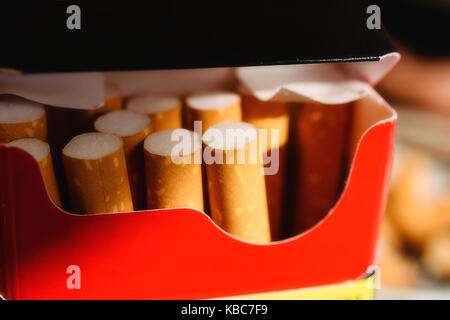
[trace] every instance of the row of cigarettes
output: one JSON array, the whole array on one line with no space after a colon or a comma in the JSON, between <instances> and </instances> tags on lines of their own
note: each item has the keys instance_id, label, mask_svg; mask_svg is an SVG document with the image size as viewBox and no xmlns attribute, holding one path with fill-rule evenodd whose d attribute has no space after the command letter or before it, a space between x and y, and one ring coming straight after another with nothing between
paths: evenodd
<instances>
[{"instance_id":1,"label":"row of cigarettes","mask_svg":"<svg viewBox=\"0 0 450 320\"><path fill-rule=\"evenodd\" d=\"M108 83L105 105L93 110L76 110L47 106L9 95L0 96L0 142L27 150L38 162L49 194L54 203L60 206L64 194L69 194L71 212L82 214L125 212L136 210L189 207L208 212L218 225L236 237L250 241L265 242L281 239L286 236L286 225L295 233L307 230L321 220L335 203L342 188L347 163L348 137L351 118L351 105L294 104L280 101L261 101L251 95L225 91L215 91L195 93L184 98L144 94L129 98L125 104L118 87ZM258 130L270 130L265 149L266 154L278 153L279 171L272 175L261 175L264 162L248 163L199 163L192 158L202 157L202 150L207 147L214 153L221 153L225 158L239 151L246 153L258 142ZM205 140L209 129L221 132L230 129L242 129L254 131L254 135L244 141L213 142ZM178 153L182 160L175 163L172 152L177 142L172 137L176 130L190 137L190 143L183 146ZM201 121L201 132L194 132L195 121ZM271 139L270 133L277 131L278 139ZM293 212L292 218L287 212Z\"/></svg>"}]
</instances>

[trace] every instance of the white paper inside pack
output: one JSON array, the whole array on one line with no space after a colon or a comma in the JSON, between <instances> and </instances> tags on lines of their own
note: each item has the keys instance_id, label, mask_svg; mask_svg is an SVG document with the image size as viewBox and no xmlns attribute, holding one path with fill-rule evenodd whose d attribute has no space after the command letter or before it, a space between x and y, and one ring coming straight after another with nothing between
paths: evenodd
<instances>
[{"instance_id":1,"label":"white paper inside pack","mask_svg":"<svg viewBox=\"0 0 450 320\"><path fill-rule=\"evenodd\" d=\"M22 74L10 72L0 72L0 94L10 94L15 95L46 105L68 108L79 109L94 109L104 104L106 96L104 75L100 73L64 73L42 74Z\"/></svg>"},{"instance_id":2,"label":"white paper inside pack","mask_svg":"<svg viewBox=\"0 0 450 320\"><path fill-rule=\"evenodd\" d=\"M104 73L106 79L119 85L124 95L129 96L145 93L168 94L183 96L190 94L195 91L201 90L226 89L232 89L234 82L234 69L230 68L213 68L209 69L164 70L144 71L108 72Z\"/></svg>"},{"instance_id":3,"label":"white paper inside pack","mask_svg":"<svg viewBox=\"0 0 450 320\"><path fill-rule=\"evenodd\" d=\"M246 91L251 93L261 101L278 100L292 102L316 102L326 104L341 104L356 100L367 94L369 87L366 83L348 77L337 65L331 64L312 64L308 65L282 66L252 67L237 68L237 77Z\"/></svg>"}]
</instances>

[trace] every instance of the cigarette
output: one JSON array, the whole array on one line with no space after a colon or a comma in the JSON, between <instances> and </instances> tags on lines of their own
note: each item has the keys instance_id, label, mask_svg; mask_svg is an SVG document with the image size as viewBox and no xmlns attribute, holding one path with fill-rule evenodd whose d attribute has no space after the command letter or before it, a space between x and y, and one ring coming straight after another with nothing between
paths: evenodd
<instances>
[{"instance_id":1,"label":"cigarette","mask_svg":"<svg viewBox=\"0 0 450 320\"><path fill-rule=\"evenodd\" d=\"M84 213L89 214L115 212L133 211L133 205L126 165L123 143L122 139L114 135L102 133L86 133L74 137L63 149L63 159L70 196L72 204L72 210L76 213Z\"/></svg>"},{"instance_id":2,"label":"cigarette","mask_svg":"<svg viewBox=\"0 0 450 320\"><path fill-rule=\"evenodd\" d=\"M129 110L147 115L152 121L153 132L161 131L180 128L182 127L181 113L182 103L176 96L164 96L149 94L135 96L129 100L126 107Z\"/></svg>"},{"instance_id":3,"label":"cigarette","mask_svg":"<svg viewBox=\"0 0 450 320\"><path fill-rule=\"evenodd\" d=\"M202 125L202 135L212 126L222 122L231 121L242 121L241 99L239 95L235 93L226 91L210 91L208 92L202 92L191 95L186 98L185 121L185 127L191 130L194 130L194 121L201 121Z\"/></svg>"},{"instance_id":4,"label":"cigarette","mask_svg":"<svg viewBox=\"0 0 450 320\"><path fill-rule=\"evenodd\" d=\"M150 134L151 128L151 120L145 115L125 110L120 110L107 113L99 117L94 124L95 129L99 132L113 134L122 138L124 143L124 149L131 191L133 197L133 201L135 209L145 209L145 179L143 174L144 170L143 140Z\"/></svg>"},{"instance_id":5,"label":"cigarette","mask_svg":"<svg viewBox=\"0 0 450 320\"><path fill-rule=\"evenodd\" d=\"M47 137L47 129L45 108L40 104L19 97L11 96L2 96L0 99L0 142L6 143L23 138L34 138L46 141Z\"/></svg>"},{"instance_id":6,"label":"cigarette","mask_svg":"<svg viewBox=\"0 0 450 320\"><path fill-rule=\"evenodd\" d=\"M263 129L267 130L267 143L263 144L262 149L263 153L272 156L272 161L278 161L278 172L275 174L265 175L266 190L267 196L272 241L281 239L282 216L284 179L286 167L285 163L286 159L287 145L289 133L289 103L278 101L262 101L249 95L242 95L243 116L243 120L254 125L259 129ZM272 139L272 130L276 130L278 134L278 139ZM278 159L273 158L278 151Z\"/></svg>"},{"instance_id":7,"label":"cigarette","mask_svg":"<svg viewBox=\"0 0 450 320\"><path fill-rule=\"evenodd\" d=\"M331 105L308 103L301 106L297 120L297 139L296 143L300 158L297 170L297 190L294 228L297 233L302 232L312 227L324 217L337 201L343 181L346 162L351 104Z\"/></svg>"},{"instance_id":8,"label":"cigarette","mask_svg":"<svg viewBox=\"0 0 450 320\"><path fill-rule=\"evenodd\" d=\"M262 170L263 166L259 156L257 127L244 122L229 121L210 127L203 136L203 141L205 148L205 153L223 159L222 163L212 162L205 158L209 197L212 218L223 229L236 237L250 241L261 242L267 242L271 240L267 202L264 176ZM227 134L231 131L245 132L245 138L237 139L230 138ZM241 156L245 154L245 161L238 161ZM251 158L257 158L256 162L251 162Z\"/></svg>"},{"instance_id":9,"label":"cigarette","mask_svg":"<svg viewBox=\"0 0 450 320\"><path fill-rule=\"evenodd\" d=\"M38 162L43 179L45 185L50 198L56 206L61 206L61 202L56 180L49 146L46 142L33 138L22 138L8 143L8 145L20 148L26 151L33 156L34 159Z\"/></svg>"},{"instance_id":10,"label":"cigarette","mask_svg":"<svg viewBox=\"0 0 450 320\"><path fill-rule=\"evenodd\" d=\"M147 197L148 209L184 207L190 207L203 211L204 207L203 200L201 161L202 152L200 136L196 133L183 129L176 129L162 131L150 134L144 141L146 171ZM174 138L177 134L185 138L181 140Z\"/></svg>"},{"instance_id":11,"label":"cigarette","mask_svg":"<svg viewBox=\"0 0 450 320\"><path fill-rule=\"evenodd\" d=\"M122 93L120 87L116 84L112 82L107 81L105 86L106 90L106 99L104 104L104 108L106 112L122 109L123 105L123 98Z\"/></svg>"}]
</instances>

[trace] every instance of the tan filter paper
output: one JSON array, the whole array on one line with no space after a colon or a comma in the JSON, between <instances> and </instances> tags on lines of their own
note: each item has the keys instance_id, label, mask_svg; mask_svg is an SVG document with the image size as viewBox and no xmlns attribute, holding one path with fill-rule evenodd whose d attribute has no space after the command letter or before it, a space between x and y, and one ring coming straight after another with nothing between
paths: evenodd
<instances>
[{"instance_id":1,"label":"tan filter paper","mask_svg":"<svg viewBox=\"0 0 450 320\"><path fill-rule=\"evenodd\" d=\"M146 169L147 199L148 208L153 209L183 207L189 207L204 211L203 199L201 163L202 150L201 145L201 139L198 134L184 129L176 129L162 131L150 134L144 142Z\"/></svg>"},{"instance_id":2,"label":"tan filter paper","mask_svg":"<svg viewBox=\"0 0 450 320\"><path fill-rule=\"evenodd\" d=\"M0 96L0 142L7 143L14 140L24 138L35 138L46 141L47 137L47 129L45 108L40 104L18 97L7 95Z\"/></svg>"},{"instance_id":3,"label":"tan filter paper","mask_svg":"<svg viewBox=\"0 0 450 320\"><path fill-rule=\"evenodd\" d=\"M273 161L277 161L273 156L278 152L278 173L265 176L267 199L268 203L271 231L272 240L277 240L281 239L282 213L284 189L283 190L286 165L286 159L287 145L289 133L289 103L278 101L262 101L254 97L247 95L242 96L243 117L244 121L252 124L261 129L265 129L267 133L267 141L263 145L264 149L262 150L263 154L267 154ZM278 137L272 135L272 130L276 130ZM263 136L264 135L260 135L260 140Z\"/></svg>"},{"instance_id":4,"label":"tan filter paper","mask_svg":"<svg viewBox=\"0 0 450 320\"><path fill-rule=\"evenodd\" d=\"M203 136L203 142L205 147L204 156L206 166L209 196L212 218L218 225L231 234L242 239L258 242L267 242L271 241L268 211L263 166L259 156L257 128L250 124L243 122L229 121L210 127ZM230 139L227 135L228 130L238 130L241 139ZM208 159L208 155L212 155L216 162L212 163ZM245 139L241 138L245 131Z\"/></svg>"},{"instance_id":5,"label":"tan filter paper","mask_svg":"<svg viewBox=\"0 0 450 320\"><path fill-rule=\"evenodd\" d=\"M202 121L202 133L205 133L208 128L219 123L229 121L242 121L241 99L239 95L235 93L226 91L208 91L206 92L201 92L191 95L186 98L185 121L185 127L191 130L194 130L194 121Z\"/></svg>"},{"instance_id":6,"label":"tan filter paper","mask_svg":"<svg viewBox=\"0 0 450 320\"><path fill-rule=\"evenodd\" d=\"M75 213L84 213L89 214L114 212L133 211L133 205L126 165L123 143L122 139L114 135L102 133L85 133L75 137L63 148L63 159L70 196L72 204L72 208Z\"/></svg>"},{"instance_id":7,"label":"tan filter paper","mask_svg":"<svg viewBox=\"0 0 450 320\"><path fill-rule=\"evenodd\" d=\"M118 110L103 115L96 120L94 126L97 131L116 135L122 138L124 143L124 148L130 185L135 209L145 209L145 188L144 165L143 140L150 134L151 128L151 121L147 116L127 110Z\"/></svg>"},{"instance_id":8,"label":"tan filter paper","mask_svg":"<svg viewBox=\"0 0 450 320\"><path fill-rule=\"evenodd\" d=\"M56 206L61 206L61 202L54 171L53 166L49 145L45 142L34 138L22 138L8 143L8 145L20 148L26 151L31 154L38 163L42 174L44 183L51 200L53 201Z\"/></svg>"},{"instance_id":9,"label":"tan filter paper","mask_svg":"<svg viewBox=\"0 0 450 320\"><path fill-rule=\"evenodd\" d=\"M294 227L296 233L302 232L313 226L326 216L337 200L343 183L344 174L346 170L346 160L348 145L349 124L351 113L351 104L329 105L308 103L301 106L297 120L297 130L296 145L299 156L297 172L297 189Z\"/></svg>"},{"instance_id":10,"label":"tan filter paper","mask_svg":"<svg viewBox=\"0 0 450 320\"><path fill-rule=\"evenodd\" d=\"M147 115L152 121L153 132L163 131L165 130L181 128L182 126L181 114L182 102L175 96L168 96L149 94L143 94L131 98L128 102L126 108L129 110Z\"/></svg>"}]
</instances>

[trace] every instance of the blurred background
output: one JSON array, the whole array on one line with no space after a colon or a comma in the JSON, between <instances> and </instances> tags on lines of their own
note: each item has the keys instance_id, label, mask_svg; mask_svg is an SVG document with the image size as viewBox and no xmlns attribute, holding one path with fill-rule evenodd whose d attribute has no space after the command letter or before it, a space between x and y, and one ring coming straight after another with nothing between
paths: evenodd
<instances>
[{"instance_id":1,"label":"blurred background","mask_svg":"<svg viewBox=\"0 0 450 320\"><path fill-rule=\"evenodd\" d=\"M390 0L378 1L384 26L403 58L379 85L377 89L394 107L398 113L398 125L396 135L396 148L387 208L381 231L381 260L380 264L381 288L377 293L377 299L450 299L450 35L450 0Z\"/></svg>"}]
</instances>

